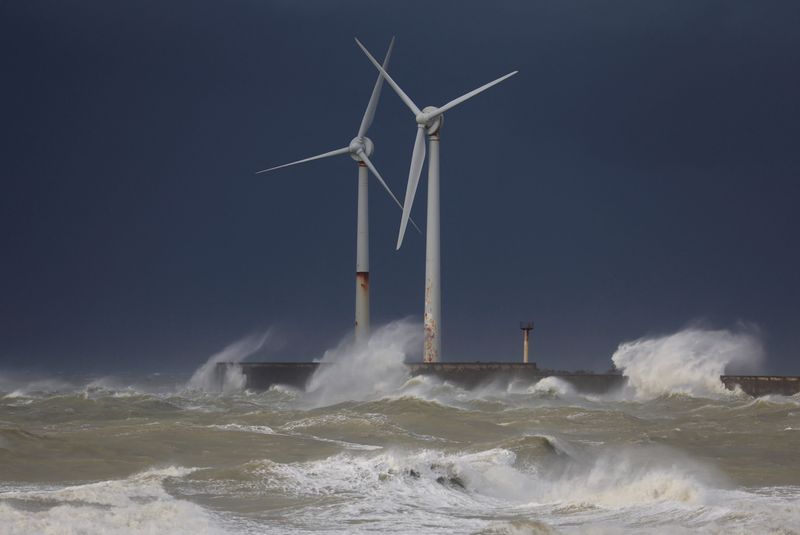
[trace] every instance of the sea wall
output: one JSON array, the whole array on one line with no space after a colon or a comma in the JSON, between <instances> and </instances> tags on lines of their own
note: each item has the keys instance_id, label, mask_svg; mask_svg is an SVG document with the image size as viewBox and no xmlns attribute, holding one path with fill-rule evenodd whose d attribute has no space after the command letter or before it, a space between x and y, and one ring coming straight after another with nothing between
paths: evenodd
<instances>
[{"instance_id":1,"label":"sea wall","mask_svg":"<svg viewBox=\"0 0 800 535\"><path fill-rule=\"evenodd\" d=\"M535 363L503 363L450 362L446 363L414 363L408 364L411 375L434 375L449 382L467 388L494 382L509 382L517 380L533 383L545 377L556 376L571 384L579 391L589 393L601 393L609 391L624 384L624 378L618 374L599 374L544 370L539 369ZM217 368L218 381L222 384L226 373L233 369L240 370L245 379L244 384L245 388L253 390L265 390L276 384L302 388L319 366L326 364L312 363L218 363Z\"/></svg>"},{"instance_id":2,"label":"sea wall","mask_svg":"<svg viewBox=\"0 0 800 535\"><path fill-rule=\"evenodd\" d=\"M586 393L604 393L624 385L626 380L622 375L548 370L539 369L534 363L468 362L449 362L445 363L412 363L408 365L411 375L434 375L442 379L467 388L494 382L509 382L516 380L533 383L546 377L557 377L573 385L578 391ZM219 384L223 384L226 374L233 370L240 371L244 377L244 388L257 391L269 389L273 385L286 385L302 389L321 364L315 362L235 363L222 362L217 364L216 373ZM766 395L794 395L800 393L800 376L750 376L724 375L719 378L726 388L733 390L737 388L754 397Z\"/></svg>"},{"instance_id":3,"label":"sea wall","mask_svg":"<svg viewBox=\"0 0 800 535\"><path fill-rule=\"evenodd\" d=\"M738 387L744 392L755 397L766 395L778 395L791 396L800 393L800 376L755 376L723 375L720 379L728 390L734 390Z\"/></svg>"},{"instance_id":4,"label":"sea wall","mask_svg":"<svg viewBox=\"0 0 800 535\"><path fill-rule=\"evenodd\" d=\"M533 383L546 377L558 377L573 385L577 390L587 393L603 393L624 385L625 378L618 374L601 374L546 370L539 369L534 363L449 362L445 363L414 363L408 365L412 375L434 375L443 380L468 388L472 388L479 385L493 382L506 383L516 380L524 382Z\"/></svg>"}]
</instances>

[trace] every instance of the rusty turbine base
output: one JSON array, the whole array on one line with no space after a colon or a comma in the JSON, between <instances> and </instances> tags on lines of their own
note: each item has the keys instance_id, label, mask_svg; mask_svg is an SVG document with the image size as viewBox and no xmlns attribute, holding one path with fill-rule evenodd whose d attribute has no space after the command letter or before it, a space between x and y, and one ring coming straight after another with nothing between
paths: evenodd
<instances>
[{"instance_id":1,"label":"rusty turbine base","mask_svg":"<svg viewBox=\"0 0 800 535\"><path fill-rule=\"evenodd\" d=\"M358 198L356 262L355 329L355 340L358 345L364 343L369 339L370 329L369 275L369 225L368 202L368 169L364 161L359 161L358 168Z\"/></svg>"}]
</instances>

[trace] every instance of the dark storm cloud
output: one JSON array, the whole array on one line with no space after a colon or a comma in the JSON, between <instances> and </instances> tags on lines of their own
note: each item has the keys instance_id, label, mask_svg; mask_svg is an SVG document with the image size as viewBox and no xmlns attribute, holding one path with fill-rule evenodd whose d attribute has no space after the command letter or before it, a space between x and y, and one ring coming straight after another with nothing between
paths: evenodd
<instances>
[{"instance_id":1,"label":"dark storm cloud","mask_svg":"<svg viewBox=\"0 0 800 535\"><path fill-rule=\"evenodd\" d=\"M252 171L344 146L354 136L376 74L351 39L358 35L374 53L382 54L391 35L398 37L391 73L419 105L440 104L515 68L520 74L448 114L442 141L444 358L469 360L517 358L519 351L518 319L535 319L534 354L543 364L604 369L617 342L651 332L667 332L701 317L723 328L744 319L762 327L773 370L800 372L795 355L800 343L798 221L800 11L795 2L498 2L490 4L410 2L83 2L6 2L0 8L4 167L0 210L2 265L0 288L0 364L73 368L189 367L243 333L276 324L288 341L281 358L316 357L352 323L356 173L349 158L325 160L256 179ZM400 213L373 183L371 195L373 322L421 313L424 240L410 233L401 252L393 251ZM387 87L371 135L376 144L375 162L398 194L404 190L415 129L408 111ZM424 195L421 191L413 215L424 225Z\"/></svg>"}]
</instances>

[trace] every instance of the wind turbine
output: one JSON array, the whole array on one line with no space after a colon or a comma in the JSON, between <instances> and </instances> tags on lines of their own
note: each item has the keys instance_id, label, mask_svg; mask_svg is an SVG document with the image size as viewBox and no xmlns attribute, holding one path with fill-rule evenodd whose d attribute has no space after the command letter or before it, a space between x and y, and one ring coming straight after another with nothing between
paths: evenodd
<instances>
[{"instance_id":1,"label":"wind turbine","mask_svg":"<svg viewBox=\"0 0 800 535\"><path fill-rule=\"evenodd\" d=\"M391 190L369 158L374 150L374 144L366 135L372 123L379 100L384 78L379 74L363 117L356 137L351 140L348 146L290 163L258 171L256 175L306 162L329 157L347 154L358 163L357 239L356 260L355 338L358 344L368 339L370 327L369 292L369 239L368 216L368 170L372 173L398 206L403 210L403 206ZM394 44L394 38L392 38L382 68L387 69ZM419 229L412 220L412 224L419 232Z\"/></svg>"},{"instance_id":2,"label":"wind turbine","mask_svg":"<svg viewBox=\"0 0 800 535\"><path fill-rule=\"evenodd\" d=\"M441 316L440 227L439 162L439 140L445 112L519 72L514 71L457 98L440 107L430 106L420 109L381 66L357 38L358 45L401 99L414 115L417 126L417 132L412 155L403 211L397 244L397 250L402 244L426 153L426 149L424 137L427 132L430 151L428 163L428 188L426 234L426 279L424 301L424 353L423 358L425 362L439 362L441 355Z\"/></svg>"}]
</instances>

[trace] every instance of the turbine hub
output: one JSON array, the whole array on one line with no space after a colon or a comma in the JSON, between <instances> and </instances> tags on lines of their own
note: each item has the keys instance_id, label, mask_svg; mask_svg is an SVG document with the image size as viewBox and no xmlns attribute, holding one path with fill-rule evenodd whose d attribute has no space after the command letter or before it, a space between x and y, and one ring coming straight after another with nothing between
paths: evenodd
<instances>
[{"instance_id":1,"label":"turbine hub","mask_svg":"<svg viewBox=\"0 0 800 535\"><path fill-rule=\"evenodd\" d=\"M421 113L416 116L416 122L420 125L425 126L428 134L430 135L437 134L443 123L443 114L439 114L432 117L433 113L439 108L432 106L428 106L423 109Z\"/></svg>"},{"instance_id":2,"label":"turbine hub","mask_svg":"<svg viewBox=\"0 0 800 535\"><path fill-rule=\"evenodd\" d=\"M369 157L374 153L374 144L368 137L364 136L365 137L357 137L352 140L349 145L350 157L356 161L362 161L358 154L362 150Z\"/></svg>"}]
</instances>

